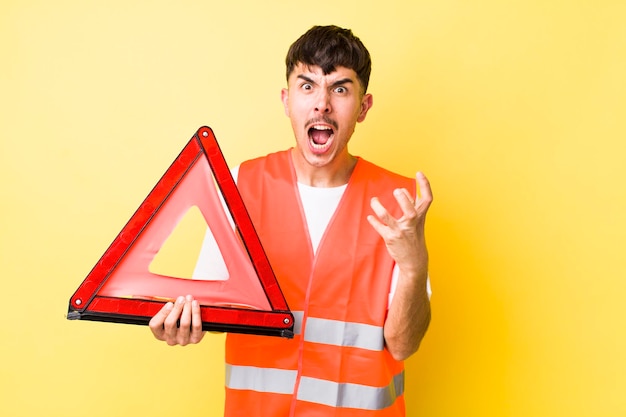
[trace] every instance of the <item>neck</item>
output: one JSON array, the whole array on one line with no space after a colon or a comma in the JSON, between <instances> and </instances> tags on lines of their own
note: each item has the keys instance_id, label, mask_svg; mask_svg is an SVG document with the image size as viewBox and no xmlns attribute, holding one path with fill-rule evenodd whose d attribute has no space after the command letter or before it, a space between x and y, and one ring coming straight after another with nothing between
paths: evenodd
<instances>
[{"instance_id":1,"label":"neck","mask_svg":"<svg viewBox=\"0 0 626 417\"><path fill-rule=\"evenodd\" d=\"M321 166L315 166L298 160L293 153L296 150L292 150L292 160L296 175L297 181L302 184L314 187L336 187L347 184L354 169L357 162L357 158L347 153L345 158L337 159L331 163Z\"/></svg>"}]
</instances>

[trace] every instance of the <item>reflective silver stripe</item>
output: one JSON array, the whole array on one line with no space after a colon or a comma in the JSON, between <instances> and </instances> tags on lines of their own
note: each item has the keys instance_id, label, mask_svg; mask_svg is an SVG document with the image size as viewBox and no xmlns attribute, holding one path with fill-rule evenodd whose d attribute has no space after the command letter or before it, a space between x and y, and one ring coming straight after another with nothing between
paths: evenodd
<instances>
[{"instance_id":1,"label":"reflective silver stripe","mask_svg":"<svg viewBox=\"0 0 626 417\"><path fill-rule=\"evenodd\" d=\"M304 313L303 311L292 311L294 318L295 323L294 324L294 334L296 335L300 335L301 333L302 328L302 324Z\"/></svg>"},{"instance_id":2,"label":"reflective silver stripe","mask_svg":"<svg viewBox=\"0 0 626 417\"><path fill-rule=\"evenodd\" d=\"M397 398L404 393L404 371L394 376L389 385L382 387L376 387L350 383L342 383L302 376L300 382L297 396L298 400L317 403L333 407L338 407L371 410L380 410L393 405ZM226 364L226 387L231 389L248 390L281 394L292 394L294 390L297 374L296 370L285 370L273 368L261 368L249 366L236 366Z\"/></svg>"},{"instance_id":3,"label":"reflective silver stripe","mask_svg":"<svg viewBox=\"0 0 626 417\"><path fill-rule=\"evenodd\" d=\"M308 317L306 325L304 340L308 342L327 344L336 346L353 347L376 351L382 351L384 347L384 343L383 328L376 326L366 324Z\"/></svg>"},{"instance_id":4,"label":"reflective silver stripe","mask_svg":"<svg viewBox=\"0 0 626 417\"><path fill-rule=\"evenodd\" d=\"M333 407L351 408L369 410L380 410L388 407L394 404L396 398L403 394L404 390L404 371L394 377L388 386L382 387L377 387L348 383L339 383L307 377L302 377L300 383L297 396L298 400L312 402L322 404Z\"/></svg>"},{"instance_id":5,"label":"reflective silver stripe","mask_svg":"<svg viewBox=\"0 0 626 417\"><path fill-rule=\"evenodd\" d=\"M293 370L285 370L273 368L261 368L249 366L237 366L226 364L226 387L231 389L250 390L261 392L268 392L282 394L293 394L297 375L297 371Z\"/></svg>"}]
</instances>

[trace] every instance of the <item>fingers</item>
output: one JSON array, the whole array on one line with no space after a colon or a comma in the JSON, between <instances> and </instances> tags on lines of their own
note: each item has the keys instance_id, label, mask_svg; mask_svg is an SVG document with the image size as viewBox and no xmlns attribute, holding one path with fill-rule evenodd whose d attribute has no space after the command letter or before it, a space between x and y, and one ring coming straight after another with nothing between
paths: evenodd
<instances>
[{"instance_id":1,"label":"fingers","mask_svg":"<svg viewBox=\"0 0 626 417\"><path fill-rule=\"evenodd\" d=\"M416 177L418 192L415 201L409 191L403 188L394 190L394 196L405 214L410 213L410 206L417 211L420 212L427 210L433 199L432 192L429 181L425 175L421 172L417 172Z\"/></svg>"},{"instance_id":2,"label":"fingers","mask_svg":"<svg viewBox=\"0 0 626 417\"><path fill-rule=\"evenodd\" d=\"M149 323L149 327L156 339L161 340L165 340L164 336L165 332L164 327L164 323L171 311L173 307L173 303L167 302L155 316L153 316Z\"/></svg>"},{"instance_id":3,"label":"fingers","mask_svg":"<svg viewBox=\"0 0 626 417\"><path fill-rule=\"evenodd\" d=\"M182 303L182 310L178 320L173 322L171 329L171 333L172 337L176 342L173 344L178 344L182 346L189 344L190 337L191 319L191 304L192 300L191 296L187 296Z\"/></svg>"},{"instance_id":4,"label":"fingers","mask_svg":"<svg viewBox=\"0 0 626 417\"><path fill-rule=\"evenodd\" d=\"M179 318L180 318L185 301L185 297L178 297L174 304L172 309L164 321L163 326L163 336L164 336L162 340L166 341L170 345L174 345L177 343L178 323Z\"/></svg>"},{"instance_id":5,"label":"fingers","mask_svg":"<svg viewBox=\"0 0 626 417\"><path fill-rule=\"evenodd\" d=\"M391 234L392 230L408 229L412 229L424 223L424 218L433 199L432 192L429 181L421 171L416 174L416 179L418 190L418 196L414 198L412 194L405 188L398 188L393 191L393 195L402 211L402 215L397 219L382 205L378 198L372 198L370 204L375 216L370 215L367 218L370 224L384 237L391 237L396 234Z\"/></svg>"},{"instance_id":6,"label":"fingers","mask_svg":"<svg viewBox=\"0 0 626 417\"><path fill-rule=\"evenodd\" d=\"M370 202L370 206L376 215L377 219L381 221L382 223L387 224L391 222L395 221L394 217L390 214L386 208L385 208L377 197L373 197Z\"/></svg>"},{"instance_id":7,"label":"fingers","mask_svg":"<svg viewBox=\"0 0 626 417\"><path fill-rule=\"evenodd\" d=\"M396 210L391 212L375 197L371 199L370 205L374 214L367 217L368 221L384 241L390 255L402 270L416 270L427 256L424 231L426 214L433 198L429 182L424 173L418 172L416 178L418 197L414 198L408 190L400 188L394 190L393 195L401 211L400 217L394 217Z\"/></svg>"},{"instance_id":8,"label":"fingers","mask_svg":"<svg viewBox=\"0 0 626 417\"><path fill-rule=\"evenodd\" d=\"M416 209L416 203L411 194L406 189L402 188L403 189L398 189L394 190L394 196L396 200L401 208L403 212L404 216L410 216L414 214Z\"/></svg>"},{"instance_id":9,"label":"fingers","mask_svg":"<svg viewBox=\"0 0 626 417\"><path fill-rule=\"evenodd\" d=\"M203 338L205 333L202 329L202 322L200 305L197 300L193 300L191 306L191 314L192 318L191 327L190 343L198 343Z\"/></svg>"},{"instance_id":10,"label":"fingers","mask_svg":"<svg viewBox=\"0 0 626 417\"><path fill-rule=\"evenodd\" d=\"M420 198L419 197L420 205L427 210L431 203L433 199L432 189L431 188L430 183L426 176L421 172L416 173L416 180L418 185Z\"/></svg>"},{"instance_id":11,"label":"fingers","mask_svg":"<svg viewBox=\"0 0 626 417\"><path fill-rule=\"evenodd\" d=\"M178 297L175 303L167 303L150 321L149 326L154 336L159 340L164 341L170 346L177 345L185 346L190 343L198 343L203 337L201 311L198 301L194 300L192 296L188 295L187 297Z\"/></svg>"}]
</instances>

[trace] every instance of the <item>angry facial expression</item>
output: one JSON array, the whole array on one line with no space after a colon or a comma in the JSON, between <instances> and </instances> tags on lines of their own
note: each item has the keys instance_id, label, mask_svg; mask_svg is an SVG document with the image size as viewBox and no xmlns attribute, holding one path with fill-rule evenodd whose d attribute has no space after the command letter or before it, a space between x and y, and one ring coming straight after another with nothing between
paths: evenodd
<instances>
[{"instance_id":1,"label":"angry facial expression","mask_svg":"<svg viewBox=\"0 0 626 417\"><path fill-rule=\"evenodd\" d=\"M332 73L324 74L321 68L316 66L309 66L299 63L288 78L288 88L282 90L282 98L286 115L290 118L296 141L294 156L294 163L308 169L323 168L340 168L350 163L351 158L348 152L347 145L355 129L356 123L364 120L373 103L371 94L365 94L354 70L339 66Z\"/></svg>"}]
</instances>

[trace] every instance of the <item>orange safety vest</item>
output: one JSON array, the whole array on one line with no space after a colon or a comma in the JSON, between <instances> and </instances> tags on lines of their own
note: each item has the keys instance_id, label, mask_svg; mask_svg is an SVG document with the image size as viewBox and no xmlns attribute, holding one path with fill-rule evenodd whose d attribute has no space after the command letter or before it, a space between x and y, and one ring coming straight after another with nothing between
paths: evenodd
<instances>
[{"instance_id":1,"label":"orange safety vest","mask_svg":"<svg viewBox=\"0 0 626 417\"><path fill-rule=\"evenodd\" d=\"M239 168L238 187L291 310L296 318L295 337L291 339L268 336L228 334L226 341L226 393L225 416L259 417L356 416L384 417L405 415L403 362L395 361L385 346L383 332L394 262L387 251L383 240L365 219L371 213L370 199L375 195L394 216L400 217L401 211L391 191L402 186L414 194L416 181L387 171L359 158L343 196L314 256L297 187L290 151L283 151L243 163Z\"/></svg>"}]
</instances>

